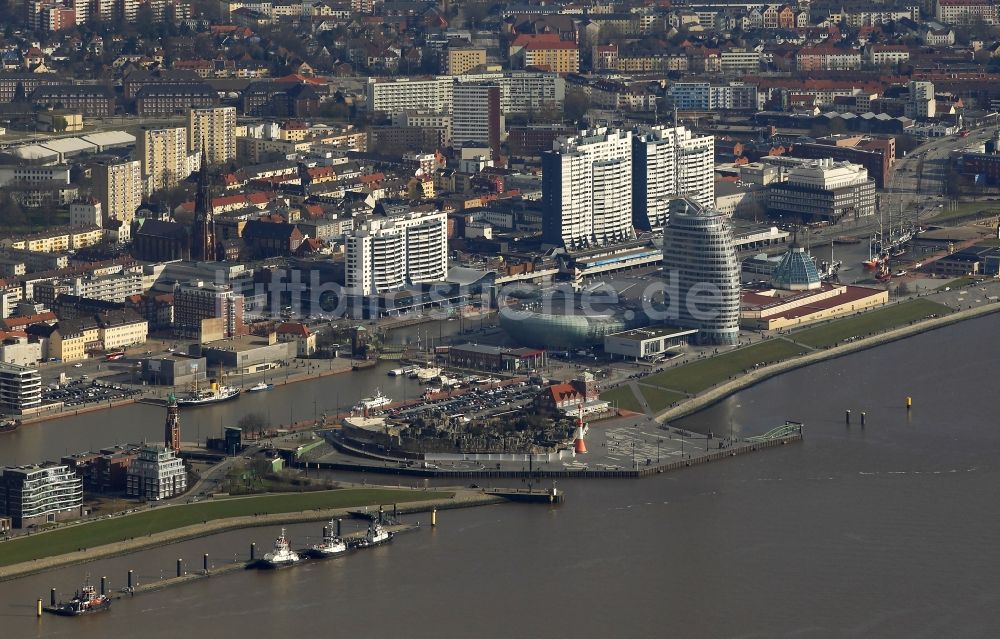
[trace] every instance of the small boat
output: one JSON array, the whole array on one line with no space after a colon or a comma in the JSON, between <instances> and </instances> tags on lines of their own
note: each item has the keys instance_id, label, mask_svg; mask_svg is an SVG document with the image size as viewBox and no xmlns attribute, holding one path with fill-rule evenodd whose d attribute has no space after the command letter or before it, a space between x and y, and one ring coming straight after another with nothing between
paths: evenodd
<instances>
[{"instance_id":1,"label":"small boat","mask_svg":"<svg viewBox=\"0 0 1000 639\"><path fill-rule=\"evenodd\" d=\"M21 424L20 420L12 419L7 419L9 420L0 421L0 433L6 433L15 431Z\"/></svg>"},{"instance_id":2,"label":"small boat","mask_svg":"<svg viewBox=\"0 0 1000 639\"><path fill-rule=\"evenodd\" d=\"M388 371L387 375L393 377L402 376L405 374L405 370L402 368L396 368Z\"/></svg>"},{"instance_id":3,"label":"small boat","mask_svg":"<svg viewBox=\"0 0 1000 639\"><path fill-rule=\"evenodd\" d=\"M355 548L365 548L377 546L391 541L393 537L393 533L385 529L380 522L376 521L368 528L366 535L355 543Z\"/></svg>"},{"instance_id":4,"label":"small boat","mask_svg":"<svg viewBox=\"0 0 1000 639\"><path fill-rule=\"evenodd\" d=\"M367 410L370 411L382 408L392 403L392 399L382 394L381 389L376 389L376 392L374 396L361 399L355 407L356 410L363 411Z\"/></svg>"},{"instance_id":5,"label":"small boat","mask_svg":"<svg viewBox=\"0 0 1000 639\"><path fill-rule=\"evenodd\" d=\"M337 521L331 521L328 526L324 528L323 542L313 546L310 553L313 557L326 558L336 556L346 553L349 549L347 543L334 533Z\"/></svg>"},{"instance_id":6,"label":"small boat","mask_svg":"<svg viewBox=\"0 0 1000 639\"><path fill-rule=\"evenodd\" d=\"M52 614L63 616L78 616L108 610L111 605L111 598L103 594L97 594L96 588L88 583L81 588L69 602L61 602L54 606L46 606L43 610Z\"/></svg>"},{"instance_id":7,"label":"small boat","mask_svg":"<svg viewBox=\"0 0 1000 639\"><path fill-rule=\"evenodd\" d=\"M282 527L280 536L275 540L274 545L273 552L268 553L264 556L263 563L265 567L274 568L279 568L291 565L300 561L300 556L295 551L291 549L288 541L285 535L285 529Z\"/></svg>"},{"instance_id":8,"label":"small boat","mask_svg":"<svg viewBox=\"0 0 1000 639\"><path fill-rule=\"evenodd\" d=\"M258 382L252 386L247 389L247 392L260 392L270 390L274 385L263 382Z\"/></svg>"}]
</instances>

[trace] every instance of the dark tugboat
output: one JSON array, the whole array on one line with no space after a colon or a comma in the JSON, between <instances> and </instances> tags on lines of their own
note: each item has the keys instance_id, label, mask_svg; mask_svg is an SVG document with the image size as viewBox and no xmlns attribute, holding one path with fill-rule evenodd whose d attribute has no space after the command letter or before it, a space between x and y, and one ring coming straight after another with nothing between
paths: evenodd
<instances>
[{"instance_id":1,"label":"dark tugboat","mask_svg":"<svg viewBox=\"0 0 1000 639\"><path fill-rule=\"evenodd\" d=\"M98 594L94 586L86 584L75 594L74 598L67 602L61 602L54 606L45 607L43 611L62 616L77 616L104 611L109 609L111 605L111 598L103 594Z\"/></svg>"}]
</instances>

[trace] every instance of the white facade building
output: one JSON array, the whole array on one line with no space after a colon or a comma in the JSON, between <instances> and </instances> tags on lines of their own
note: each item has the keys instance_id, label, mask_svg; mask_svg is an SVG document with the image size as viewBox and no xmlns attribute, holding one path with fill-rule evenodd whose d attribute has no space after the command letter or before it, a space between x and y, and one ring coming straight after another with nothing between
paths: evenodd
<instances>
[{"instance_id":1,"label":"white facade building","mask_svg":"<svg viewBox=\"0 0 1000 639\"><path fill-rule=\"evenodd\" d=\"M69 211L70 215L69 222L71 227L75 227L79 228L84 227L102 226L102 205L95 198L71 203Z\"/></svg>"},{"instance_id":2,"label":"white facade building","mask_svg":"<svg viewBox=\"0 0 1000 639\"><path fill-rule=\"evenodd\" d=\"M391 80L369 79L367 86L367 107L369 111L385 113L390 116L401 111L411 110L435 113L451 113L454 79L448 76L425 79L402 78Z\"/></svg>"},{"instance_id":3,"label":"white facade building","mask_svg":"<svg viewBox=\"0 0 1000 639\"><path fill-rule=\"evenodd\" d=\"M346 285L350 294L368 296L401 289L410 284L443 281L447 275L447 219L445 213L435 210L429 212L413 211L385 216L376 216L360 222L346 237Z\"/></svg>"},{"instance_id":4,"label":"white facade building","mask_svg":"<svg viewBox=\"0 0 1000 639\"><path fill-rule=\"evenodd\" d=\"M127 495L151 501L169 498L182 494L187 488L187 473L182 460L176 456L175 451L160 444L143 446L129 469L127 477Z\"/></svg>"},{"instance_id":5,"label":"white facade building","mask_svg":"<svg viewBox=\"0 0 1000 639\"><path fill-rule=\"evenodd\" d=\"M660 228L667 222L669 201L680 193L685 195L704 207L713 207L715 203L714 160L714 136L697 137L689 130L684 127L661 126L653 126L637 135L633 144L633 180L632 205L633 219L636 227L649 230Z\"/></svg>"},{"instance_id":6,"label":"white facade building","mask_svg":"<svg viewBox=\"0 0 1000 639\"><path fill-rule=\"evenodd\" d=\"M574 248L612 243L633 237L631 192L632 188L632 132L615 129L600 128L582 131L578 135L559 138L553 143L553 150L543 154L543 236L546 243Z\"/></svg>"}]
</instances>

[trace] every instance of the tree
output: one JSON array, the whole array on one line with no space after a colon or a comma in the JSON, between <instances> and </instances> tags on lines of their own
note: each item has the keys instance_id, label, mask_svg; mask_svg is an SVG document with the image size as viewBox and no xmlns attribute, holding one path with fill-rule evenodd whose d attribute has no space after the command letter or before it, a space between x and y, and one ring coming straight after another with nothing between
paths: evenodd
<instances>
[{"instance_id":1,"label":"tree","mask_svg":"<svg viewBox=\"0 0 1000 639\"><path fill-rule=\"evenodd\" d=\"M567 89L564 100L564 114L567 119L573 121L577 121L585 116L590 107L590 101L587 95L581 90L575 88L571 89Z\"/></svg>"},{"instance_id":2,"label":"tree","mask_svg":"<svg viewBox=\"0 0 1000 639\"><path fill-rule=\"evenodd\" d=\"M7 226L17 226L26 224L28 220L26 214L18 203L8 194L3 194L0 198L0 224Z\"/></svg>"},{"instance_id":3,"label":"tree","mask_svg":"<svg viewBox=\"0 0 1000 639\"><path fill-rule=\"evenodd\" d=\"M258 413L249 413L238 419L237 426L247 433L252 433L258 437L261 433L268 425L264 416Z\"/></svg>"},{"instance_id":4,"label":"tree","mask_svg":"<svg viewBox=\"0 0 1000 639\"><path fill-rule=\"evenodd\" d=\"M67 118L61 115L57 115L52 118L52 125L53 131L57 132L61 132L65 131L68 127L68 123Z\"/></svg>"}]
</instances>

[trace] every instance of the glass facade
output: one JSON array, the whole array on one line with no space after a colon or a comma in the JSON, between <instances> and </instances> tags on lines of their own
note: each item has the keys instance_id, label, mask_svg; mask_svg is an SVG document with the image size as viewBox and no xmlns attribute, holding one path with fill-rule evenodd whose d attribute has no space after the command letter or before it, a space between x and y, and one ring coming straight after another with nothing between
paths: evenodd
<instances>
[{"instance_id":1,"label":"glass facade","mask_svg":"<svg viewBox=\"0 0 1000 639\"><path fill-rule=\"evenodd\" d=\"M668 288L677 296L672 305L678 317L673 318L679 326L700 329L696 339L699 343L716 344L733 344L738 343L740 298L740 264L736 255L732 230L726 217L714 209L703 208L690 198L682 197L671 201L670 213L664 235L664 273L668 282Z\"/></svg>"}]
</instances>

